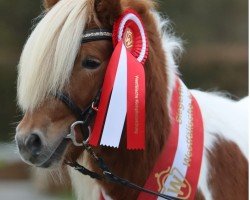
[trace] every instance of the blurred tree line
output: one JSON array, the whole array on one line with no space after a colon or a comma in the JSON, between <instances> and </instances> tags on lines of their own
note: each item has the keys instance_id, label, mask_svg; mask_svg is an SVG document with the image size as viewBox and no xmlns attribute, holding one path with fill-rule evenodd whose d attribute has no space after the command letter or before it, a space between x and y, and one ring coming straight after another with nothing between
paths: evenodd
<instances>
[{"instance_id":1,"label":"blurred tree line","mask_svg":"<svg viewBox=\"0 0 250 200\"><path fill-rule=\"evenodd\" d=\"M240 97L247 94L248 73L248 58L247 54L248 48L247 44L248 36L248 4L247 0L211 0L207 1L203 0L158 0L160 10L171 19L174 31L184 40L184 45L186 50L180 62L180 70L188 86L205 89L213 88L221 90L226 90L235 95ZM36 17L42 12L42 5L41 1L22 0L23 1L9 0L0 0L0 92L1 96L0 113L0 140L9 140L14 132L15 122L19 120L19 113L16 107L16 68L22 48L26 39L30 33Z\"/></svg>"}]
</instances>

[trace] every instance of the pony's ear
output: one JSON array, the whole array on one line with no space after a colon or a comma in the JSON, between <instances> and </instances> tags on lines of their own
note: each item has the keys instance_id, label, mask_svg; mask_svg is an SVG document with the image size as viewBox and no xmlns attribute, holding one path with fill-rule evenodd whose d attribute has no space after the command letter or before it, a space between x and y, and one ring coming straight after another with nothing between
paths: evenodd
<instances>
[{"instance_id":1,"label":"pony's ear","mask_svg":"<svg viewBox=\"0 0 250 200\"><path fill-rule=\"evenodd\" d=\"M48 10L52 8L59 0L44 0L43 3L44 6L46 10Z\"/></svg>"},{"instance_id":2,"label":"pony's ear","mask_svg":"<svg viewBox=\"0 0 250 200\"><path fill-rule=\"evenodd\" d=\"M95 11L98 19L101 23L102 24L108 26L113 26L114 21L119 17L122 11L120 0L95 0L95 5L94 3L95 8Z\"/></svg>"}]
</instances>

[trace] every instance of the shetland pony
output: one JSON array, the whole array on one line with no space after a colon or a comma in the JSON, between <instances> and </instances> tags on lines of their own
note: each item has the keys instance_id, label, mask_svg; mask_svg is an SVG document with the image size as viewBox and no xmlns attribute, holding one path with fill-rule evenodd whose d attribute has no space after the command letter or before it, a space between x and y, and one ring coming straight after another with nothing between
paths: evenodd
<instances>
[{"instance_id":1,"label":"shetland pony","mask_svg":"<svg viewBox=\"0 0 250 200\"><path fill-rule=\"evenodd\" d=\"M18 68L18 87L17 91L18 103L25 115L16 129L16 141L22 159L27 163L37 167L53 169L64 165L64 160L78 161L82 165L94 171L98 171L88 154L82 152L81 148L76 147L70 143L64 142L63 138L67 135L70 125L75 121L75 117L67 107L55 97L58 91L66 91L77 105L83 110L95 96L102 84L106 68L113 50L112 41L94 41L81 45L81 36L83 31L95 28L105 28L112 29L113 23L125 9L131 8L137 11L144 22L149 44L149 57L145 65L146 81L146 147L144 151L128 151L125 146L124 137L119 148L98 147L94 149L105 161L114 173L139 185L144 185L163 147L167 140L170 128L170 101L175 83L175 77L179 74L175 58L179 56L182 49L179 39L169 32L169 22L165 19L161 18L155 7L155 3L151 0L45 0L45 14L28 39L23 50ZM247 99L237 102L215 94L195 90L191 90L199 105L202 113L204 124L204 147L202 165L195 200L210 199L222 200L248 199L248 152ZM72 169L68 168L75 193L79 200L88 199L99 200L101 195L106 199L132 200L137 199L139 192L117 185L97 181L82 175Z\"/></svg>"}]
</instances>

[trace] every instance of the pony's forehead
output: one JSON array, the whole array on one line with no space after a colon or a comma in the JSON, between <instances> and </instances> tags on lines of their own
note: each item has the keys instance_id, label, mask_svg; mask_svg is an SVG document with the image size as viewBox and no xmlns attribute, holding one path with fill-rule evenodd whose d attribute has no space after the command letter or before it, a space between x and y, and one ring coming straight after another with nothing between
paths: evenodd
<instances>
[{"instance_id":1,"label":"pony's forehead","mask_svg":"<svg viewBox=\"0 0 250 200\"><path fill-rule=\"evenodd\" d=\"M87 24L94 19L93 13L92 0L61 0L44 16L33 31L26 43L23 50L18 67L18 86L17 90L18 96L18 103L23 111L32 110L38 106L47 98L51 95L55 95L57 91L62 90L69 81L74 64L76 58L81 44L82 34Z\"/></svg>"}]
</instances>

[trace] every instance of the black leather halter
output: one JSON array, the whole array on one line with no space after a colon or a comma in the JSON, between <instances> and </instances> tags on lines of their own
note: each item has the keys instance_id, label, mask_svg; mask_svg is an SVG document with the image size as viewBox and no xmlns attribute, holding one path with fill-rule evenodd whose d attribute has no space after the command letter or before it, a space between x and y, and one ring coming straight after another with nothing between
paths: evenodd
<instances>
[{"instance_id":1,"label":"black leather halter","mask_svg":"<svg viewBox=\"0 0 250 200\"><path fill-rule=\"evenodd\" d=\"M102 90L98 91L98 92L96 96L89 104L85 109L82 109L71 99L69 95L63 92L59 92L56 94L56 98L64 103L71 111L75 116L77 121L83 121L83 123L81 127L82 131L81 131L85 140L89 135L89 126L95 115L96 111L95 107L99 102L101 91ZM84 31L82 35L82 39L81 43L83 44L88 42L104 40L108 40L112 41L112 31L108 29L93 29L85 31Z\"/></svg>"}]
</instances>

